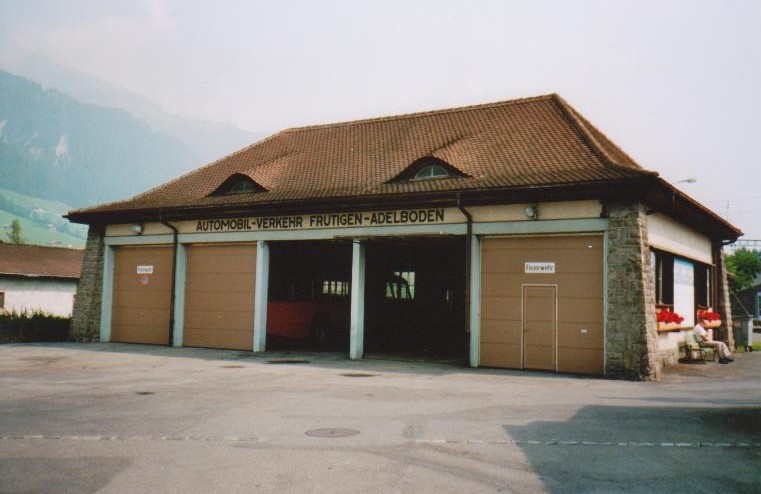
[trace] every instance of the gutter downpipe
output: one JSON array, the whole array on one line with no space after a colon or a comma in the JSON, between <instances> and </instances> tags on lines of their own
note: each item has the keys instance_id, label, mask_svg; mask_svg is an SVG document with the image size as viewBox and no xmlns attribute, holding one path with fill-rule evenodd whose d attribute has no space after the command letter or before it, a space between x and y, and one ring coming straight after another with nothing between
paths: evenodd
<instances>
[{"instance_id":1,"label":"gutter downpipe","mask_svg":"<svg viewBox=\"0 0 761 494\"><path fill-rule=\"evenodd\" d=\"M471 265L472 245L473 231L472 227L473 219L471 214L462 204L462 198L460 193L457 193L457 207L466 218L467 223L466 232L465 259L465 288L464 293L465 311L465 328L466 334L470 335L470 324L471 302L470 298L471 288Z\"/></svg>"},{"instance_id":2,"label":"gutter downpipe","mask_svg":"<svg viewBox=\"0 0 761 494\"><path fill-rule=\"evenodd\" d=\"M178 231L175 226L165 221L162 216L162 214L159 210L159 222L163 225L171 229L173 233L172 269L171 275L170 317L169 322L169 337L168 346L173 346L174 338L174 324L175 320L174 316L175 308L175 301L177 260L178 240Z\"/></svg>"}]
</instances>

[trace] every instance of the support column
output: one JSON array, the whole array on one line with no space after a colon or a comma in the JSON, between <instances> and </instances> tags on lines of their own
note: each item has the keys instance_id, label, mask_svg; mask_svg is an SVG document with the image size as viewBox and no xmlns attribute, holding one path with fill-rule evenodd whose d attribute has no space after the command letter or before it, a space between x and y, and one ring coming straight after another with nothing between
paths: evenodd
<instances>
[{"instance_id":1,"label":"support column","mask_svg":"<svg viewBox=\"0 0 761 494\"><path fill-rule=\"evenodd\" d=\"M176 347L183 347L184 316L186 275L187 267L187 245L179 243L177 247L176 255L175 288L173 339L172 345Z\"/></svg>"},{"instance_id":2,"label":"support column","mask_svg":"<svg viewBox=\"0 0 761 494\"><path fill-rule=\"evenodd\" d=\"M725 260L725 256L722 250L721 243L715 242L713 246L713 255L716 274L715 278L716 282L716 300L714 306L714 310L718 312L722 318L722 326L715 333L714 339L721 340L725 342L732 351L736 350L733 328L733 323Z\"/></svg>"},{"instance_id":3,"label":"support column","mask_svg":"<svg viewBox=\"0 0 761 494\"><path fill-rule=\"evenodd\" d=\"M109 342L111 338L111 326L112 312L113 290L114 273L115 263L115 251L113 246L105 246L104 252L103 269L103 277L101 299L100 336L100 342Z\"/></svg>"},{"instance_id":4,"label":"support column","mask_svg":"<svg viewBox=\"0 0 761 494\"><path fill-rule=\"evenodd\" d=\"M470 345L469 360L471 368L480 366L480 316L481 302L480 298L481 278L481 251L480 238L474 235L472 236L470 266L470 320L469 324L470 328Z\"/></svg>"},{"instance_id":5,"label":"support column","mask_svg":"<svg viewBox=\"0 0 761 494\"><path fill-rule=\"evenodd\" d=\"M648 244L647 217L644 206L639 203L614 203L609 205L609 229L607 237L607 264L606 268L607 292L607 319L605 327L605 373L607 377L634 379L658 379L662 367L658 359L658 339L655 309L655 288L650 262L650 252Z\"/></svg>"},{"instance_id":6,"label":"support column","mask_svg":"<svg viewBox=\"0 0 761 494\"><path fill-rule=\"evenodd\" d=\"M80 342L98 341L100 337L100 331L104 252L105 248L104 237L104 227L97 225L89 225L88 234L80 278L77 284L76 294L74 298L70 335L72 340Z\"/></svg>"},{"instance_id":7,"label":"support column","mask_svg":"<svg viewBox=\"0 0 761 494\"><path fill-rule=\"evenodd\" d=\"M366 245L355 239L353 245L352 266L350 324L350 357L352 360L361 359L363 356L365 308L365 277Z\"/></svg>"},{"instance_id":8,"label":"support column","mask_svg":"<svg viewBox=\"0 0 761 494\"><path fill-rule=\"evenodd\" d=\"M257 241L257 251L255 283L254 325L253 352L264 352L266 348L266 337L267 315L269 274L269 247L266 241Z\"/></svg>"}]
</instances>

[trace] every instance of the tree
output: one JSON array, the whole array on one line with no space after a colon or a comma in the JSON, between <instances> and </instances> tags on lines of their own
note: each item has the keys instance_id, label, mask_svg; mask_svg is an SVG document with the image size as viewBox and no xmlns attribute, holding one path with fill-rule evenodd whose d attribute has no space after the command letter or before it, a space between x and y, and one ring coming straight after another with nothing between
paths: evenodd
<instances>
[{"instance_id":1,"label":"tree","mask_svg":"<svg viewBox=\"0 0 761 494\"><path fill-rule=\"evenodd\" d=\"M24 240L23 236L21 232L21 222L17 219L13 219L11 226L11 231L6 234L10 243L19 244L23 244Z\"/></svg>"},{"instance_id":2,"label":"tree","mask_svg":"<svg viewBox=\"0 0 761 494\"><path fill-rule=\"evenodd\" d=\"M761 251L742 249L738 249L733 254L726 256L726 264L727 270L735 275L735 291L739 291L752 286L755 279L761 272Z\"/></svg>"}]
</instances>

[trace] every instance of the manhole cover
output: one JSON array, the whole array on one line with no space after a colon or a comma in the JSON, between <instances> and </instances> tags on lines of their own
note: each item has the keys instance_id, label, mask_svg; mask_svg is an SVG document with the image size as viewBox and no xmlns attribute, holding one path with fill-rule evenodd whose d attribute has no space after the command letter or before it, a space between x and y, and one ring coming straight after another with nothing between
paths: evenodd
<instances>
[{"instance_id":1,"label":"manhole cover","mask_svg":"<svg viewBox=\"0 0 761 494\"><path fill-rule=\"evenodd\" d=\"M316 429L310 430L305 432L306 435L314 437L327 438L335 438L346 437L355 435L359 434L359 431L353 429L343 428L324 428L320 429Z\"/></svg>"},{"instance_id":2,"label":"manhole cover","mask_svg":"<svg viewBox=\"0 0 761 494\"><path fill-rule=\"evenodd\" d=\"M376 376L376 374L366 373L344 373L340 375L346 377L361 378L368 377L372 377Z\"/></svg>"},{"instance_id":3,"label":"manhole cover","mask_svg":"<svg viewBox=\"0 0 761 494\"><path fill-rule=\"evenodd\" d=\"M301 359L274 359L272 360L268 360L267 363L270 364L307 364L311 362L309 360Z\"/></svg>"},{"instance_id":4,"label":"manhole cover","mask_svg":"<svg viewBox=\"0 0 761 494\"><path fill-rule=\"evenodd\" d=\"M156 392L144 391L136 391L135 394L140 395L154 395L155 393Z\"/></svg>"},{"instance_id":5,"label":"manhole cover","mask_svg":"<svg viewBox=\"0 0 761 494\"><path fill-rule=\"evenodd\" d=\"M222 365L221 368L226 368L230 369L237 368L244 368L244 366L242 365Z\"/></svg>"}]
</instances>

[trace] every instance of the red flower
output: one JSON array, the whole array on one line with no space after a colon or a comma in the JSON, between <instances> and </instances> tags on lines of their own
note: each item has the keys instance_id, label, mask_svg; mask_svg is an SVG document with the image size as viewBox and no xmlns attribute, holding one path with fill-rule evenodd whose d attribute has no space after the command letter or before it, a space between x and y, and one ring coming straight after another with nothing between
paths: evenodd
<instances>
[{"instance_id":1,"label":"red flower","mask_svg":"<svg viewBox=\"0 0 761 494\"><path fill-rule=\"evenodd\" d=\"M716 312L708 310L699 310L697 314L698 318L703 320L710 321L720 321L721 319L720 314Z\"/></svg>"},{"instance_id":2,"label":"red flower","mask_svg":"<svg viewBox=\"0 0 761 494\"><path fill-rule=\"evenodd\" d=\"M676 323L678 324L684 321L684 318L674 312L671 312L667 307L657 312L657 321L665 323Z\"/></svg>"}]
</instances>

